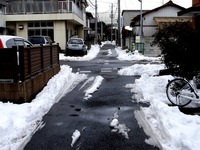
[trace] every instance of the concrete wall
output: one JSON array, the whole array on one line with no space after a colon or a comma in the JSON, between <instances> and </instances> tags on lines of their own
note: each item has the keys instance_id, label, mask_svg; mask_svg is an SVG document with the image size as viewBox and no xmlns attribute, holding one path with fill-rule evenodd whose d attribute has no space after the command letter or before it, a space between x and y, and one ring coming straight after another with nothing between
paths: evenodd
<instances>
[{"instance_id":1,"label":"concrete wall","mask_svg":"<svg viewBox=\"0 0 200 150\"><path fill-rule=\"evenodd\" d=\"M0 15L0 27L6 27L5 20L5 16L1 14Z\"/></svg>"},{"instance_id":2,"label":"concrete wall","mask_svg":"<svg viewBox=\"0 0 200 150\"><path fill-rule=\"evenodd\" d=\"M61 48L62 49L64 50L66 46L66 32L65 28L66 29L65 25L65 21L54 21L54 39L57 44L58 42Z\"/></svg>"},{"instance_id":3,"label":"concrete wall","mask_svg":"<svg viewBox=\"0 0 200 150\"><path fill-rule=\"evenodd\" d=\"M16 22L16 26L15 31L16 29L16 35L23 37L27 39L28 39L28 30L27 23L25 22ZM23 29L19 29L19 26L23 26L24 28Z\"/></svg>"}]
</instances>

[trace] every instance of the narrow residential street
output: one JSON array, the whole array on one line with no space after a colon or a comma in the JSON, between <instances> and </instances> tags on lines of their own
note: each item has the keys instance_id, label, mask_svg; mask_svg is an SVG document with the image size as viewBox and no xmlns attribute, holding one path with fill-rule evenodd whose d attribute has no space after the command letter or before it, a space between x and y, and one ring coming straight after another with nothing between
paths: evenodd
<instances>
[{"instance_id":1,"label":"narrow residential street","mask_svg":"<svg viewBox=\"0 0 200 150\"><path fill-rule=\"evenodd\" d=\"M82 150L157 150L160 149L148 144L144 141L149 138L140 127L134 115L134 111L139 109L142 104L143 108L146 105L135 102L130 89L125 87L128 83L134 83L135 79L139 79L139 76L122 76L118 75L118 70L126 66L130 66L136 63L149 63L142 61L141 62L135 61L121 61L117 59L117 55L113 45L107 44L102 47L97 57L91 61L60 61L61 65L68 65L73 68L73 72L83 73L88 75L88 79L81 83L52 107L50 111L43 117L43 122L44 126L35 133L29 143L25 146L24 150L69 150L73 149ZM94 80L99 77L103 79L96 91L90 95L85 95L85 91L92 86ZM80 132L80 138L72 145L72 135L76 129ZM116 127L110 127L111 123L114 119L118 120L117 128Z\"/></svg>"}]
</instances>

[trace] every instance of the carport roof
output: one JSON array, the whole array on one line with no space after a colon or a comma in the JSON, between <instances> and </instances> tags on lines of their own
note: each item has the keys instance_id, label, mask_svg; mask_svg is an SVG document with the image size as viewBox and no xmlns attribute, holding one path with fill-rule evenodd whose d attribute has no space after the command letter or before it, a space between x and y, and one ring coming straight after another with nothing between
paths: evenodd
<instances>
[{"instance_id":1,"label":"carport roof","mask_svg":"<svg viewBox=\"0 0 200 150\"><path fill-rule=\"evenodd\" d=\"M154 17L154 19L158 24L161 23L166 23L179 21L177 22L183 22L192 21L192 18L190 17Z\"/></svg>"}]
</instances>

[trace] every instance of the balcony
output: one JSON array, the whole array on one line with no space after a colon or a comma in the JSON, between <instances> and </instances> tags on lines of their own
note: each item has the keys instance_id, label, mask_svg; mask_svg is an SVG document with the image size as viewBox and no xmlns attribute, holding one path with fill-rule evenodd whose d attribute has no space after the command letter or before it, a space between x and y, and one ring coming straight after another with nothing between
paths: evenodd
<instances>
[{"instance_id":1,"label":"balcony","mask_svg":"<svg viewBox=\"0 0 200 150\"><path fill-rule=\"evenodd\" d=\"M64 1L56 1L52 2L46 1L33 2L29 2L25 1L26 2L19 1L15 1L8 3L8 5L6 7L6 14L9 15L15 15L32 14L57 14L57 13L61 14L68 13L72 13L76 15L81 19L83 19L83 13L81 9L72 1L74 0L66 0Z\"/></svg>"}]
</instances>

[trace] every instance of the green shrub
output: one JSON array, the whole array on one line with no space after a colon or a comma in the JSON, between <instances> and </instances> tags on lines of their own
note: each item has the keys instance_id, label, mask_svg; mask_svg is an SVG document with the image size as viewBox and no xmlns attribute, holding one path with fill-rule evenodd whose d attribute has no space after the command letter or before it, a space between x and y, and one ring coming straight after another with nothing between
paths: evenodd
<instances>
[{"instance_id":1,"label":"green shrub","mask_svg":"<svg viewBox=\"0 0 200 150\"><path fill-rule=\"evenodd\" d=\"M179 68L182 72L195 71L200 70L200 64L199 53L200 49L199 44L200 41L198 40L200 36L199 32L195 31L192 27L191 22L176 22L168 24L163 24L163 26L159 28L153 36L155 37L153 43L153 45L157 45L161 48L162 59L167 68Z\"/></svg>"}]
</instances>

